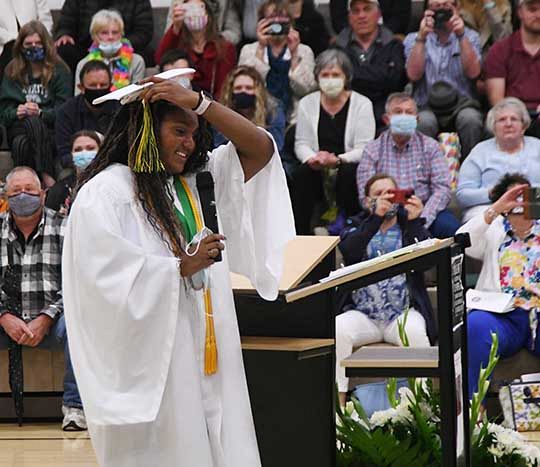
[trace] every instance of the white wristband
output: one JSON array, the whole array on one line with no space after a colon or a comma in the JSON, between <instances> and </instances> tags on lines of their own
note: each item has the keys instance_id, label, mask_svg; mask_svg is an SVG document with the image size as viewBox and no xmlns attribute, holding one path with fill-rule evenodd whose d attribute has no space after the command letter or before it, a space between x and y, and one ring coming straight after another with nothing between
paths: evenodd
<instances>
[{"instance_id":1,"label":"white wristband","mask_svg":"<svg viewBox=\"0 0 540 467\"><path fill-rule=\"evenodd\" d=\"M206 111L212 102L212 100L208 99L202 90L200 93L201 99L200 104L194 109L192 110L198 115L203 115Z\"/></svg>"}]
</instances>

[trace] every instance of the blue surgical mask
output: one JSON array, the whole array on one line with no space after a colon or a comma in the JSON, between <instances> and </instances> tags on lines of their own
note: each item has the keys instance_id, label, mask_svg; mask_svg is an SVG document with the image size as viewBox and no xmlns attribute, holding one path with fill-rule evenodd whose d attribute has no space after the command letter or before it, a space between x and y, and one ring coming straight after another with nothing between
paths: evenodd
<instances>
[{"instance_id":1,"label":"blue surgical mask","mask_svg":"<svg viewBox=\"0 0 540 467\"><path fill-rule=\"evenodd\" d=\"M8 198L9 208L12 213L17 216L22 217L26 217L30 216L36 212L40 208L42 204L40 195L31 194L23 192L16 195L10 196Z\"/></svg>"},{"instance_id":2,"label":"blue surgical mask","mask_svg":"<svg viewBox=\"0 0 540 467\"><path fill-rule=\"evenodd\" d=\"M93 150L85 150L72 153L73 160L74 164L77 168L82 169L86 168L92 161L96 157L97 151Z\"/></svg>"},{"instance_id":3,"label":"blue surgical mask","mask_svg":"<svg viewBox=\"0 0 540 467\"><path fill-rule=\"evenodd\" d=\"M99 43L99 48L105 56L112 56L116 54L120 49L122 45L121 41L115 41L117 42L109 43Z\"/></svg>"},{"instance_id":4,"label":"blue surgical mask","mask_svg":"<svg viewBox=\"0 0 540 467\"><path fill-rule=\"evenodd\" d=\"M390 118L390 130L392 134L402 135L406 135L410 136L416 131L417 125L417 115L399 114L397 115L392 115Z\"/></svg>"},{"instance_id":5,"label":"blue surgical mask","mask_svg":"<svg viewBox=\"0 0 540 467\"><path fill-rule=\"evenodd\" d=\"M25 57L28 61L33 62L39 62L44 60L45 56L45 52L43 47L35 46L27 48L26 47L23 51Z\"/></svg>"}]
</instances>

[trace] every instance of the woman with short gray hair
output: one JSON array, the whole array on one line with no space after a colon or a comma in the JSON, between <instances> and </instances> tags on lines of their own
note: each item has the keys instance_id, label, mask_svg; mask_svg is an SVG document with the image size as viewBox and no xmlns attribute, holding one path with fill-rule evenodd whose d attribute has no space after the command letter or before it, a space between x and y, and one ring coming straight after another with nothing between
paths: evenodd
<instances>
[{"instance_id":1,"label":"woman with short gray hair","mask_svg":"<svg viewBox=\"0 0 540 467\"><path fill-rule=\"evenodd\" d=\"M336 214L341 214L341 217L354 215L359 209L356 182L356 167L362 155L364 147L375 135L375 120L371 101L364 96L349 89L353 73L352 64L345 53L337 49L330 49L321 53L317 58L314 71L320 90L306 96L299 101L295 141L295 153L301 164L293 178L292 197L298 234L309 234L311 230L310 222L315 206L319 201L323 201L328 209L324 216L324 221L332 223L336 218Z\"/></svg>"},{"instance_id":2,"label":"woman with short gray hair","mask_svg":"<svg viewBox=\"0 0 540 467\"><path fill-rule=\"evenodd\" d=\"M531 122L529 114L526 107L522 101L513 97L507 97L496 104L488 113L486 123L487 127L495 136L476 145L463 163L459 175L457 191L457 200L464 211L462 220L467 221L484 210L490 204L489 197L490 190L505 173L525 173L533 185L540 185L540 139L524 135Z\"/></svg>"}]
</instances>

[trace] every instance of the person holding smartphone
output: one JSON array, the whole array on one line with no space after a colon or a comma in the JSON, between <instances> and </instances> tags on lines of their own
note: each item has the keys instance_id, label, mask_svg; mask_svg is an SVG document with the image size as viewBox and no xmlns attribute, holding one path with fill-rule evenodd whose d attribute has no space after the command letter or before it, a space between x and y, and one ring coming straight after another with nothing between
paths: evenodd
<instances>
[{"instance_id":1,"label":"person holding smartphone","mask_svg":"<svg viewBox=\"0 0 540 467\"><path fill-rule=\"evenodd\" d=\"M289 115L289 121L294 121L297 102L303 96L316 89L316 84L314 72L315 65L313 52L308 46L300 43L300 35L294 28L290 15L288 3L282 0L266 0L260 7L258 13L259 21L257 27L257 42L247 44L242 48L239 59L239 64L254 67L261 75L265 81L268 90L279 102L283 110Z\"/></svg>"},{"instance_id":2,"label":"person holding smartphone","mask_svg":"<svg viewBox=\"0 0 540 467\"><path fill-rule=\"evenodd\" d=\"M402 346L398 331L398 321L403 321L411 347L425 347L435 340L436 334L432 308L427 293L422 272L412 272L392 277L353 291L345 300L346 306L340 308L344 311L336 317L336 376L339 394L340 404L344 407L348 384L344 369L338 363L352 353L354 347L382 341ZM348 220L348 224L341 234L340 250L347 265L370 259L425 239L429 238L430 234L425 227L425 219L421 217L424 205L418 197L411 195L401 204L396 202L396 197L405 192L399 190L394 178L384 173L377 173L366 182L364 194L363 211ZM406 321L403 313L408 310Z\"/></svg>"},{"instance_id":3,"label":"person holding smartphone","mask_svg":"<svg viewBox=\"0 0 540 467\"><path fill-rule=\"evenodd\" d=\"M209 0L179 0L172 9L172 23L159 44L156 54L156 62L160 63L165 52L174 49L181 49L187 52L189 60L196 72L192 80L192 84L216 97L220 96L222 87L226 77L236 64L236 50L233 44L222 37L218 30L217 23Z\"/></svg>"},{"instance_id":4,"label":"person holding smartphone","mask_svg":"<svg viewBox=\"0 0 540 467\"><path fill-rule=\"evenodd\" d=\"M524 210L524 199L526 191L530 189L530 182L524 175L517 173L506 173L490 191L491 206L474 217L459 229L457 233L466 233L470 234L471 246L464 251L470 257L482 261L482 268L476 286L478 291L510 293L513 298L513 306L508 313L494 313L482 310L470 310L467 318L469 389L469 397L477 391L478 378L481 367L486 367L491 347L491 332L497 333L499 341L499 357L504 358L509 357L525 348L540 357L540 334L538 330L538 313L540 309L540 296L538 263L540 259L540 221L536 219L527 219Z\"/></svg>"}]
</instances>

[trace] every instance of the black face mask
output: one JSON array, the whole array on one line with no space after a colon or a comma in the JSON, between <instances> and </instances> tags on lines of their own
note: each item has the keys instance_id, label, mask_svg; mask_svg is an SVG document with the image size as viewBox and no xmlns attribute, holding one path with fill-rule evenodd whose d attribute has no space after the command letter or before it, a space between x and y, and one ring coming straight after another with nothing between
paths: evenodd
<instances>
[{"instance_id":1,"label":"black face mask","mask_svg":"<svg viewBox=\"0 0 540 467\"><path fill-rule=\"evenodd\" d=\"M244 92L238 93L233 93L232 98L233 107L236 109L251 109L255 107L255 103L256 97L254 94L248 94Z\"/></svg>"},{"instance_id":2,"label":"black face mask","mask_svg":"<svg viewBox=\"0 0 540 467\"><path fill-rule=\"evenodd\" d=\"M93 100L101 97L109 93L111 91L107 88L95 89L91 89L85 88L84 91L84 97L86 101L87 101L89 105L92 105Z\"/></svg>"}]
</instances>

